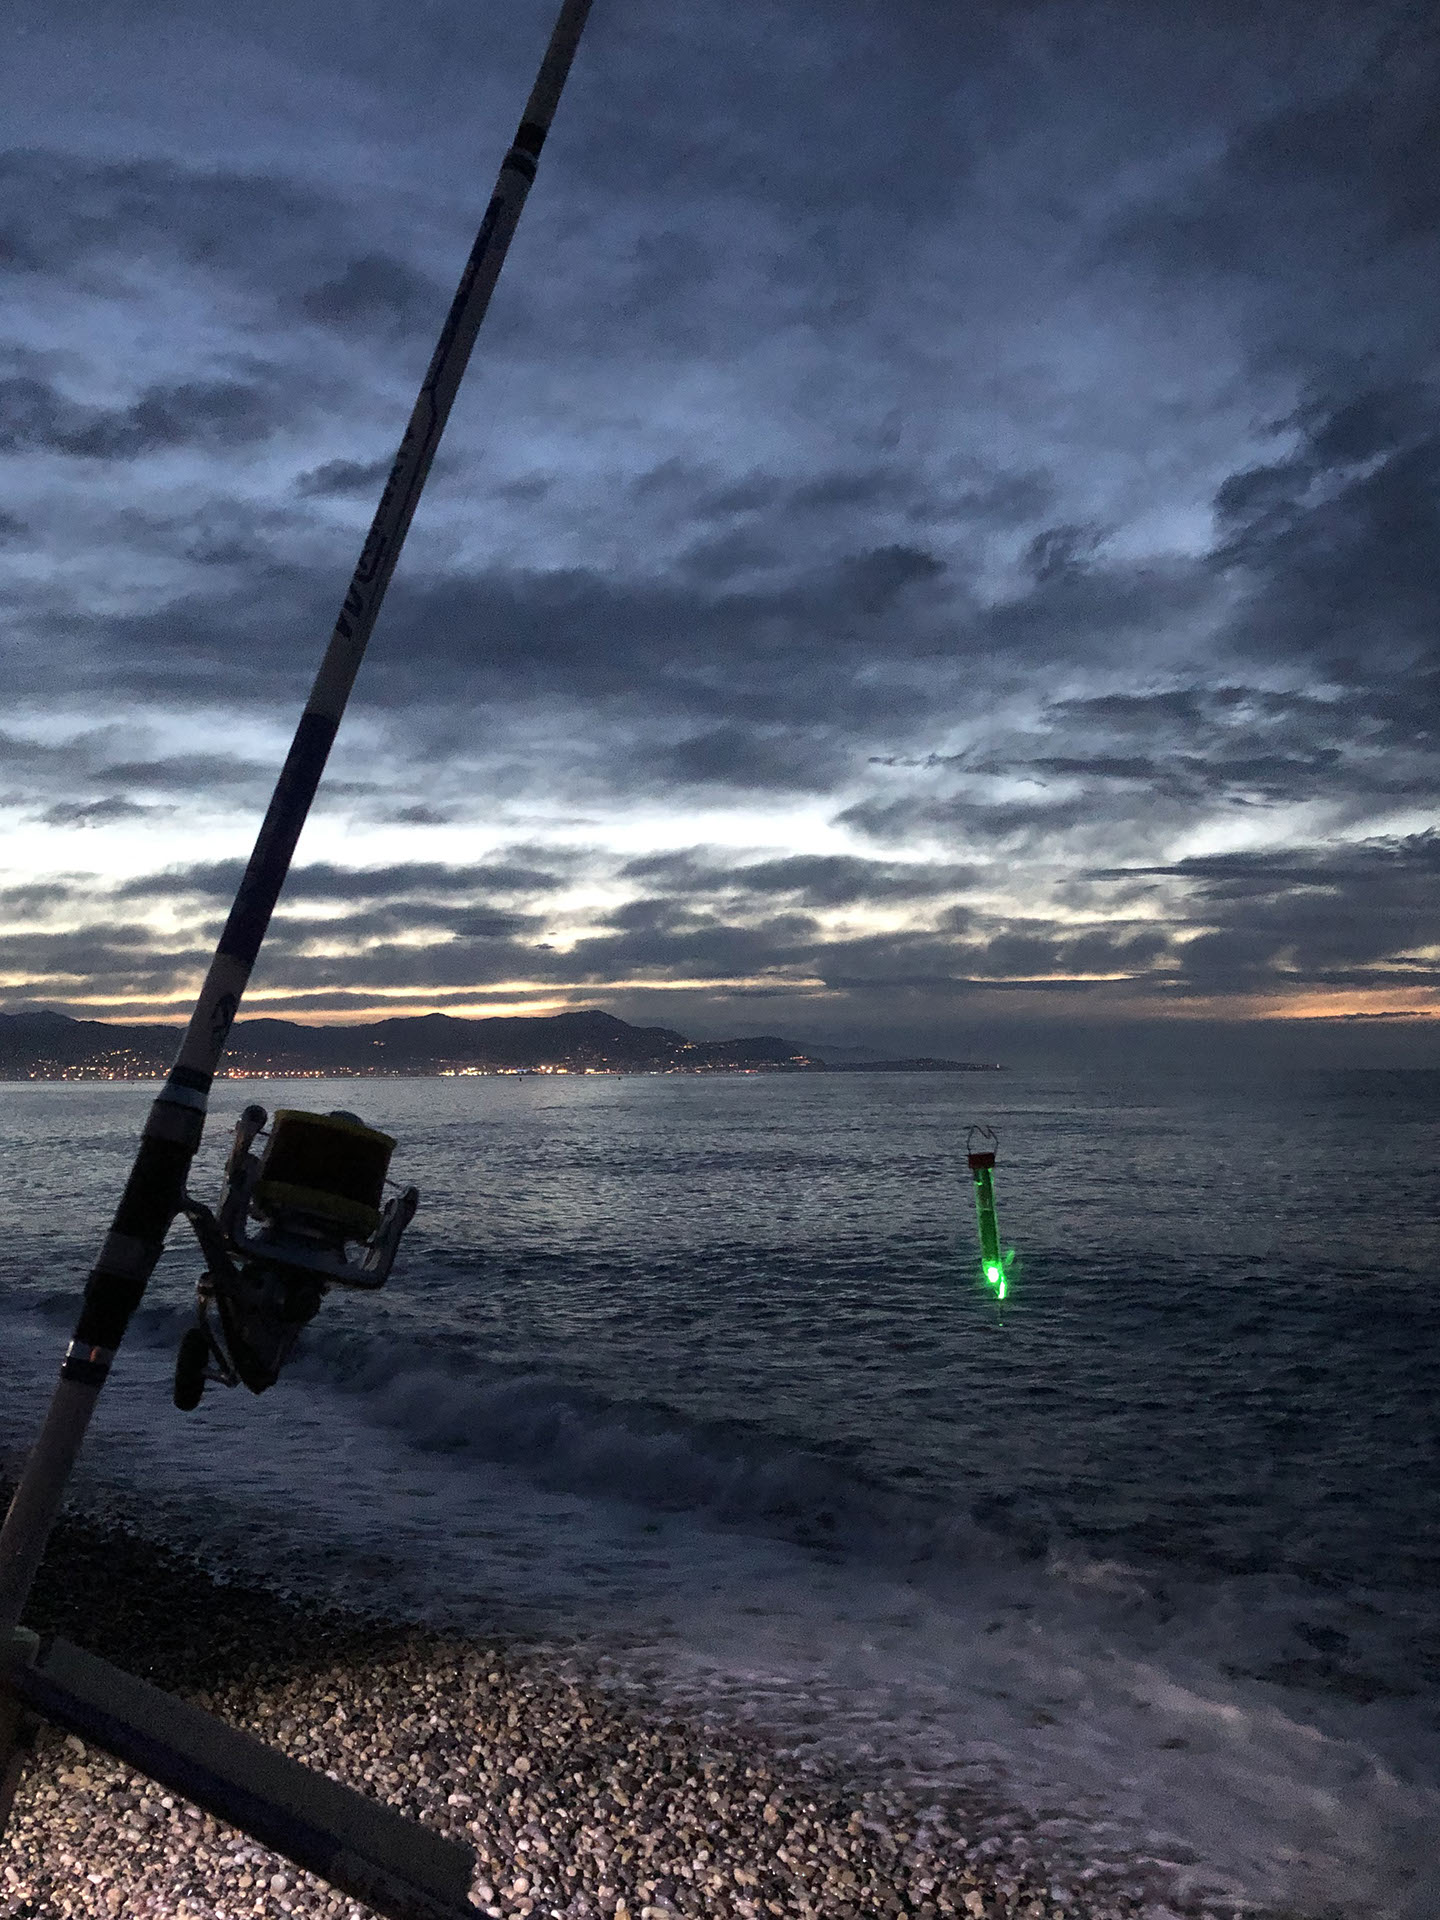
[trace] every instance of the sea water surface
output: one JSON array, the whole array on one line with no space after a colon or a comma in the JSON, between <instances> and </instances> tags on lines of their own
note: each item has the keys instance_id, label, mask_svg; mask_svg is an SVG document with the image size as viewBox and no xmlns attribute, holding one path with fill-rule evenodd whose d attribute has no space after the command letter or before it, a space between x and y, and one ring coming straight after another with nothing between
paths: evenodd
<instances>
[{"instance_id":1,"label":"sea water surface","mask_svg":"<svg viewBox=\"0 0 1440 1920\"><path fill-rule=\"evenodd\" d=\"M925 1794L963 1786L1015 1811L1058 1862L1057 1898L1102 1862L1175 1904L1418 1920L1440 1914L1439 1074L1356 1071L1244 1084L1057 1079L1022 1073L219 1082L194 1190L212 1199L231 1124L245 1102L355 1110L399 1139L392 1172L422 1188L421 1208L384 1294L332 1294L281 1385L261 1398L213 1387L192 1416L169 1405L169 1369L199 1263L178 1228L103 1398L76 1483L82 1500L143 1515L155 1532L298 1590L449 1624L568 1640L697 1710L752 1724ZM0 1087L0 1453L17 1459L49 1394L76 1300L154 1090L150 1085L24 1083ZM1001 1229L1018 1254L1003 1309L980 1283L963 1142L977 1121L998 1130Z\"/></svg>"}]
</instances>

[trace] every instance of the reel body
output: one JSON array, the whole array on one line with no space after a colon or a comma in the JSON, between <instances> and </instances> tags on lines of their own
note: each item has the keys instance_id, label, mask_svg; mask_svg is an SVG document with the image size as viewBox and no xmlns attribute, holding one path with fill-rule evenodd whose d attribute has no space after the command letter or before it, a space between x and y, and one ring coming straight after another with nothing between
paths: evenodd
<instances>
[{"instance_id":1,"label":"reel body","mask_svg":"<svg viewBox=\"0 0 1440 1920\"><path fill-rule=\"evenodd\" d=\"M226 1164L221 1198L214 1212L188 1195L183 1205L208 1266L197 1287L197 1324L182 1338L175 1375L175 1404L186 1412L197 1405L208 1380L260 1393L272 1384L332 1285L371 1290L384 1285L419 1198L414 1186L385 1198L386 1173L395 1141L350 1114L278 1110L262 1152L253 1151L269 1117L262 1106L244 1108Z\"/></svg>"}]
</instances>

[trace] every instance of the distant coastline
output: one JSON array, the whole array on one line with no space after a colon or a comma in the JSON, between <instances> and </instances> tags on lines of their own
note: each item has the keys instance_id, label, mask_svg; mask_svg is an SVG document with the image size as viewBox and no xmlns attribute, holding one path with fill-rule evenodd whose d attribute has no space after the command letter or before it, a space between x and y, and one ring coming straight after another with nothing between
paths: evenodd
<instances>
[{"instance_id":1,"label":"distant coastline","mask_svg":"<svg viewBox=\"0 0 1440 1920\"><path fill-rule=\"evenodd\" d=\"M999 1071L1001 1065L929 1057L834 1061L779 1036L767 1035L695 1042L673 1029L632 1025L599 1009L557 1015L471 1019L435 1014L348 1025L318 1026L264 1017L235 1023L218 1078L461 1077L548 1075L966 1072ZM0 1080L126 1081L162 1078L174 1057L182 1027L78 1020L53 1012L0 1014Z\"/></svg>"}]
</instances>

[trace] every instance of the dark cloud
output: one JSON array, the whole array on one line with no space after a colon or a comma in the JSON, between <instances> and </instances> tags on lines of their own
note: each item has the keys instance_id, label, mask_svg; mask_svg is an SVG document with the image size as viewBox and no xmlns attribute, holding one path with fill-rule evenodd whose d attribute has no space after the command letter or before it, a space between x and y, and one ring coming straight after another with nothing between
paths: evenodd
<instances>
[{"instance_id":1,"label":"dark cloud","mask_svg":"<svg viewBox=\"0 0 1440 1920\"><path fill-rule=\"evenodd\" d=\"M1397 877L1407 882L1440 873L1440 835L1429 831L1414 836L1323 848L1303 847L1194 856L1167 866L1099 870L1105 875L1136 873L1182 877L1219 892L1270 893L1292 887L1308 886L1331 887L1343 880L1382 875Z\"/></svg>"},{"instance_id":2,"label":"dark cloud","mask_svg":"<svg viewBox=\"0 0 1440 1920\"><path fill-rule=\"evenodd\" d=\"M412 941L428 935L432 947L443 948L453 941L511 939L523 934L535 935L543 928L536 916L474 907L447 905L425 900L397 899L356 911L317 919L291 902L276 924L275 951L282 954L348 946L368 953L370 943L405 936Z\"/></svg>"},{"instance_id":3,"label":"dark cloud","mask_svg":"<svg viewBox=\"0 0 1440 1920\"><path fill-rule=\"evenodd\" d=\"M974 652L983 657L1001 653L1032 667L1047 661L1098 666L1128 664L1157 630L1184 630L1189 622L1209 609L1213 597L1202 571L1182 561L1088 563L1070 539L1071 529L1059 529L1063 559L1040 560L1032 589L988 610L974 622Z\"/></svg>"},{"instance_id":4,"label":"dark cloud","mask_svg":"<svg viewBox=\"0 0 1440 1920\"><path fill-rule=\"evenodd\" d=\"M1088 985L1087 976L1119 977L1129 985L1153 981L1155 961L1169 952L1169 940L1162 930L1118 926L1061 934L1045 923L1020 924L976 936L950 939L933 934L904 934L829 942L818 959L825 985L848 991L881 990L889 983L941 993L963 993L977 986L1027 988L1040 984Z\"/></svg>"},{"instance_id":5,"label":"dark cloud","mask_svg":"<svg viewBox=\"0 0 1440 1920\"><path fill-rule=\"evenodd\" d=\"M453 866L430 862L413 862L366 868L345 868L326 863L310 863L294 867L286 883L285 902L305 901L438 900L495 893L529 895L550 892L565 884L563 875L532 866L502 863ZM235 895L244 867L238 860L174 868L125 881L116 890L117 897L125 899L195 897L227 900Z\"/></svg>"},{"instance_id":6,"label":"dark cloud","mask_svg":"<svg viewBox=\"0 0 1440 1920\"><path fill-rule=\"evenodd\" d=\"M37 771L59 765L69 771L83 755L83 749L73 743L63 748L46 742L29 739L8 731L0 731L0 767L33 778Z\"/></svg>"},{"instance_id":7,"label":"dark cloud","mask_svg":"<svg viewBox=\"0 0 1440 1920\"><path fill-rule=\"evenodd\" d=\"M397 824L430 826L450 824L456 817L455 811L420 803L396 809L389 817Z\"/></svg>"},{"instance_id":8,"label":"dark cloud","mask_svg":"<svg viewBox=\"0 0 1440 1920\"><path fill-rule=\"evenodd\" d=\"M437 329L447 303L444 293L405 262L383 253L369 253L350 260L340 274L304 292L297 301L298 310L309 320L345 334L386 336L410 332L423 324Z\"/></svg>"},{"instance_id":9,"label":"dark cloud","mask_svg":"<svg viewBox=\"0 0 1440 1920\"><path fill-rule=\"evenodd\" d=\"M844 564L837 585L838 593L862 613L872 615L890 611L909 588L936 580L946 569L933 554L913 546L891 545L858 555Z\"/></svg>"},{"instance_id":10,"label":"dark cloud","mask_svg":"<svg viewBox=\"0 0 1440 1920\"><path fill-rule=\"evenodd\" d=\"M42 916L54 909L69 906L77 899L78 891L73 883L63 880L52 880L8 887L0 891L0 908L14 919L29 919L35 916Z\"/></svg>"},{"instance_id":11,"label":"dark cloud","mask_svg":"<svg viewBox=\"0 0 1440 1920\"><path fill-rule=\"evenodd\" d=\"M360 699L390 710L423 707L439 693L450 708L584 702L710 723L655 750L651 768L680 782L728 780L731 768L744 765L745 784L801 785L843 772L855 756L819 730L841 727L855 743L921 727L939 711L968 712L977 673L991 690L1049 660L1101 666L1129 659L1141 637L1201 606L1212 589L1199 569L1114 566L1052 576L1014 599L980 610L962 583L945 584L940 565L915 549L887 548L844 557L782 583L716 588L662 576L643 580L581 569L532 574L503 571L396 582L362 687ZM275 683L254 672L268 661L293 676L294 635L328 633L335 601L312 574L269 556L228 591L213 588L138 612L49 614L38 624L57 662L67 643L104 666L117 689L184 700L270 703Z\"/></svg>"},{"instance_id":12,"label":"dark cloud","mask_svg":"<svg viewBox=\"0 0 1440 1920\"><path fill-rule=\"evenodd\" d=\"M1407 391L1366 391L1325 406L1312 400L1298 416L1306 434L1300 449L1283 461L1236 475L1222 487L1216 501L1222 539L1216 557L1246 593L1231 629L1230 644L1257 658L1297 658L1349 685L1370 689L1386 672L1435 664L1440 612L1440 394L1415 386Z\"/></svg>"},{"instance_id":13,"label":"dark cloud","mask_svg":"<svg viewBox=\"0 0 1440 1920\"><path fill-rule=\"evenodd\" d=\"M1038 586L1044 586L1056 580L1076 580L1091 563L1104 538L1104 529L1065 524L1046 527L1030 541L1025 558Z\"/></svg>"},{"instance_id":14,"label":"dark cloud","mask_svg":"<svg viewBox=\"0 0 1440 1920\"><path fill-rule=\"evenodd\" d=\"M1257 716L1267 723L1296 721L1305 726L1331 713L1333 704L1306 694L1241 685L1204 685L1196 684L1143 693L1116 693L1051 702L1046 712L1060 725L1089 725L1124 734L1164 735L1167 739L1190 740L1199 735L1211 737L1236 717Z\"/></svg>"},{"instance_id":15,"label":"dark cloud","mask_svg":"<svg viewBox=\"0 0 1440 1920\"><path fill-rule=\"evenodd\" d=\"M335 200L307 185L263 173L213 170L144 157L111 160L53 150L14 149L0 154L0 260L10 272L60 274L103 267L119 279L137 262L178 261L209 276L219 271L249 281L262 279L276 255L301 257L313 246L316 230L334 218Z\"/></svg>"},{"instance_id":16,"label":"dark cloud","mask_svg":"<svg viewBox=\"0 0 1440 1920\"><path fill-rule=\"evenodd\" d=\"M323 639L314 640L309 661L299 655L295 635L326 636L333 624L338 596L306 570L269 555L233 585L218 583L174 597L159 596L134 611L98 612L84 602L46 609L34 617L27 691L34 701L62 697L82 673L108 702L135 700L151 703L158 712L198 705L274 709L281 690L298 695L318 659Z\"/></svg>"},{"instance_id":17,"label":"dark cloud","mask_svg":"<svg viewBox=\"0 0 1440 1920\"><path fill-rule=\"evenodd\" d=\"M1329 307L1344 284L1380 280L1386 256L1419 240L1433 241L1440 218L1440 122L1435 108L1440 41L1416 12L1385 6L1355 9L1350 25L1390 40L1390 53L1357 63L1349 76L1286 102L1231 135L1221 155L1172 198L1164 198L1120 221L1111 243L1115 256L1131 264L1140 253L1193 281L1212 284L1216 275L1241 275L1274 287L1301 284Z\"/></svg>"},{"instance_id":18,"label":"dark cloud","mask_svg":"<svg viewBox=\"0 0 1440 1920\"><path fill-rule=\"evenodd\" d=\"M635 903L617 912L618 930L581 940L570 950L549 955L537 970L542 978L582 984L642 976L663 980L670 977L753 976L780 970L811 970L817 926L810 916L799 914L776 915L752 925L736 925L686 912L671 900Z\"/></svg>"},{"instance_id":19,"label":"dark cloud","mask_svg":"<svg viewBox=\"0 0 1440 1920\"><path fill-rule=\"evenodd\" d=\"M755 775L767 760L765 737L830 724L889 727L930 707L935 695L908 671L918 655L936 662L933 674L960 673L967 644L944 641L953 608L912 604L908 593L938 571L917 554L884 550L846 558L786 585L709 592L673 579L630 580L589 570L529 574L503 571L396 582L360 697L390 710L443 699L448 707L586 700L711 722L681 743L660 748L657 772L703 780L723 777L745 747L725 725L756 729ZM136 611L98 613L76 607L36 619L37 657L55 675L71 672L77 653L118 692L181 701L274 704L276 686L294 681L296 634L314 636L315 653L333 621L337 594L314 574L273 555L261 558L229 589L214 586ZM798 757L788 747L768 758L772 773L791 786ZM829 769L842 764L822 741ZM949 670L943 658L953 645L957 657Z\"/></svg>"},{"instance_id":20,"label":"dark cloud","mask_svg":"<svg viewBox=\"0 0 1440 1920\"><path fill-rule=\"evenodd\" d=\"M90 729L68 740L53 743L0 733L0 767L18 783L6 803L53 825L99 825L153 814L159 818L198 800L217 807L261 801L278 768L217 751L130 758L117 758L116 747L137 745L135 728L109 726Z\"/></svg>"},{"instance_id":21,"label":"dark cloud","mask_svg":"<svg viewBox=\"0 0 1440 1920\"><path fill-rule=\"evenodd\" d=\"M788 893L812 909L903 901L925 901L974 886L981 870L972 866L885 862L850 856L797 856L760 862L722 863L702 850L649 856L628 861L621 870L623 876L679 893L769 896Z\"/></svg>"},{"instance_id":22,"label":"dark cloud","mask_svg":"<svg viewBox=\"0 0 1440 1920\"><path fill-rule=\"evenodd\" d=\"M217 753L199 753L146 760L112 761L98 768L98 778L136 789L178 794L206 794L228 788L249 788L258 781L273 780L276 769L263 764Z\"/></svg>"},{"instance_id":23,"label":"dark cloud","mask_svg":"<svg viewBox=\"0 0 1440 1920\"><path fill-rule=\"evenodd\" d=\"M407 941L366 945L359 959L352 951L326 952L313 942L304 945L276 942L273 952L268 944L253 984L267 991L291 987L307 996L332 988L354 991L358 977L372 997L377 990L412 989L424 992L432 988L465 990L497 985L518 978L542 979L545 972L532 961L533 951L502 937L483 936L471 939L460 938L418 946Z\"/></svg>"},{"instance_id":24,"label":"dark cloud","mask_svg":"<svg viewBox=\"0 0 1440 1920\"><path fill-rule=\"evenodd\" d=\"M67 826L97 826L142 816L148 811L145 807L119 795L111 795L98 800L86 802L59 802L46 809L42 817L48 824Z\"/></svg>"},{"instance_id":25,"label":"dark cloud","mask_svg":"<svg viewBox=\"0 0 1440 1920\"><path fill-rule=\"evenodd\" d=\"M880 842L905 843L919 836L946 838L962 855L973 846L988 847L997 843L1031 843L1044 840L1093 817L1093 810L1084 798L988 801L959 797L862 802L840 811L836 820Z\"/></svg>"},{"instance_id":26,"label":"dark cloud","mask_svg":"<svg viewBox=\"0 0 1440 1920\"><path fill-rule=\"evenodd\" d=\"M1069 778L1091 786L1122 781L1164 799L1243 805L1322 799L1359 807L1379 797L1421 797L1430 789L1437 690L1434 672L1397 676L1379 673L1369 685L1329 686L1324 695L1240 685L1189 686L1141 695L1116 695L1054 703L1044 712L1047 732L1076 751L1026 757L1021 751L986 763L987 770L1030 768L1040 778Z\"/></svg>"},{"instance_id":27,"label":"dark cloud","mask_svg":"<svg viewBox=\"0 0 1440 1920\"><path fill-rule=\"evenodd\" d=\"M842 763L842 754L833 742L811 739L791 733L769 732L729 725L689 737L672 746L629 756L629 764L643 779L657 779L669 786L720 786L741 790L758 788L771 790L824 791L831 785Z\"/></svg>"},{"instance_id":28,"label":"dark cloud","mask_svg":"<svg viewBox=\"0 0 1440 1920\"><path fill-rule=\"evenodd\" d=\"M132 404L115 410L91 406L65 397L55 386L34 377L19 375L0 381L0 453L51 452L84 459L125 460L180 447L227 449L266 439L285 418L273 394L257 384L238 381L191 382L149 388Z\"/></svg>"},{"instance_id":29,"label":"dark cloud","mask_svg":"<svg viewBox=\"0 0 1440 1920\"><path fill-rule=\"evenodd\" d=\"M1029 764L1037 771L1086 779L1150 784L1156 781L1161 771L1159 763L1151 758L1134 756L1099 755L1086 758L1059 756L1038 757Z\"/></svg>"},{"instance_id":30,"label":"dark cloud","mask_svg":"<svg viewBox=\"0 0 1440 1920\"><path fill-rule=\"evenodd\" d=\"M1283 986L1403 986L1440 980L1437 963L1413 957L1440 942L1440 836L1425 834L1332 847L1244 852L1190 858L1167 866L1103 871L1095 877L1147 878L1181 883L1190 902L1179 912L1201 930L1178 946L1187 990L1213 992L1271 992Z\"/></svg>"},{"instance_id":31,"label":"dark cloud","mask_svg":"<svg viewBox=\"0 0 1440 1920\"><path fill-rule=\"evenodd\" d=\"M1182 754L1164 760L1140 756L1040 756L1025 764L1038 775L1079 782L1090 792L1115 786L1142 787L1152 794L1190 801L1219 798L1242 802L1295 800L1320 792L1333 792L1344 755L1337 746L1318 746L1307 752L1290 754L1223 752L1212 758Z\"/></svg>"},{"instance_id":32,"label":"dark cloud","mask_svg":"<svg viewBox=\"0 0 1440 1920\"><path fill-rule=\"evenodd\" d=\"M103 926L72 931L0 933L0 962L11 975L33 974L42 979L61 978L71 981L96 980L109 990L132 983L143 990L168 991L174 982L209 959L208 951L174 943L161 944L153 929L140 924L108 923Z\"/></svg>"},{"instance_id":33,"label":"dark cloud","mask_svg":"<svg viewBox=\"0 0 1440 1920\"><path fill-rule=\"evenodd\" d=\"M355 495L378 498L379 492L391 469L392 461L387 459L367 463L338 459L327 462L298 476L295 483L296 491L304 497L342 497Z\"/></svg>"}]
</instances>

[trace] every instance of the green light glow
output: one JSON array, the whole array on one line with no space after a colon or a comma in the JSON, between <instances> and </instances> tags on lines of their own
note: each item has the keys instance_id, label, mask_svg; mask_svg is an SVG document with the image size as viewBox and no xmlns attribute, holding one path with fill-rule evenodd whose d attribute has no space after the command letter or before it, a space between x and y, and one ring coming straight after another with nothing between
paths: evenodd
<instances>
[{"instance_id":1,"label":"green light glow","mask_svg":"<svg viewBox=\"0 0 1440 1920\"><path fill-rule=\"evenodd\" d=\"M1013 1250L1002 1250L996 1212L993 1179L993 1157L977 1155L971 1165L977 1211L981 1257L980 1270L983 1283L994 1290L998 1300L1004 1300L1008 1293L1008 1271L1014 1257Z\"/></svg>"}]
</instances>

